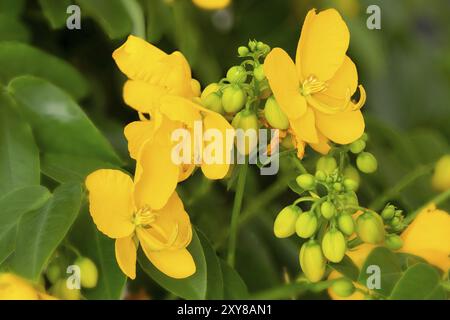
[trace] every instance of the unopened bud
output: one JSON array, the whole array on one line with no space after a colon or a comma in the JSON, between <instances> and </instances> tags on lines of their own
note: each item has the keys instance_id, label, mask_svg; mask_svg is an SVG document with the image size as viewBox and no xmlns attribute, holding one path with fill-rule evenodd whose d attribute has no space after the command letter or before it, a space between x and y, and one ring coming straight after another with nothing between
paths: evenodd
<instances>
[{"instance_id":1,"label":"unopened bud","mask_svg":"<svg viewBox=\"0 0 450 320\"><path fill-rule=\"evenodd\" d=\"M245 81L247 78L247 73L245 68L241 66L232 66L227 72L226 76L227 80L231 83L237 83L237 84L245 82Z\"/></svg>"},{"instance_id":2,"label":"unopened bud","mask_svg":"<svg viewBox=\"0 0 450 320\"><path fill-rule=\"evenodd\" d=\"M317 171L319 170L324 172L327 174L331 174L337 168L337 164L335 159L333 158L335 157L327 156L323 156L317 161L316 170Z\"/></svg>"},{"instance_id":3,"label":"unopened bud","mask_svg":"<svg viewBox=\"0 0 450 320\"><path fill-rule=\"evenodd\" d=\"M320 245L314 240L310 240L303 244L300 251L299 257L300 265L305 275L309 281L313 282L317 282L321 280L325 274L326 262L321 249Z\"/></svg>"},{"instance_id":4,"label":"unopened bud","mask_svg":"<svg viewBox=\"0 0 450 320\"><path fill-rule=\"evenodd\" d=\"M334 281L331 287L331 289L337 296L342 297L348 297L354 293L355 291L355 287L351 281L345 278L343 278Z\"/></svg>"},{"instance_id":5,"label":"unopened bud","mask_svg":"<svg viewBox=\"0 0 450 320\"><path fill-rule=\"evenodd\" d=\"M264 114L267 121L270 125L271 126L277 129L285 130L289 128L289 121L287 117L281 109L273 96L270 96L265 103Z\"/></svg>"},{"instance_id":6,"label":"unopened bud","mask_svg":"<svg viewBox=\"0 0 450 320\"><path fill-rule=\"evenodd\" d=\"M222 100L221 96L218 93L214 92L203 98L201 99L202 105L206 107L208 109L218 113L222 114L224 113L224 109L222 105Z\"/></svg>"},{"instance_id":7,"label":"unopened bud","mask_svg":"<svg viewBox=\"0 0 450 320\"><path fill-rule=\"evenodd\" d=\"M66 279L59 279L50 289L51 294L61 299L68 300L80 300L81 296L80 290L78 289L73 288L73 289L68 288Z\"/></svg>"},{"instance_id":8,"label":"unopened bud","mask_svg":"<svg viewBox=\"0 0 450 320\"><path fill-rule=\"evenodd\" d=\"M261 81L265 79L265 73L264 75L263 65L258 65L254 70L254 76L256 80Z\"/></svg>"},{"instance_id":9,"label":"unopened bud","mask_svg":"<svg viewBox=\"0 0 450 320\"><path fill-rule=\"evenodd\" d=\"M235 113L242 109L245 104L247 97L245 91L241 89L238 85L231 85L224 89L222 97L222 104L225 112L230 113Z\"/></svg>"},{"instance_id":10,"label":"unopened bud","mask_svg":"<svg viewBox=\"0 0 450 320\"><path fill-rule=\"evenodd\" d=\"M322 240L322 249L325 257L330 261L335 263L339 263L343 258L345 254L347 246L345 238L341 231L334 229L330 229L332 230L327 231L324 236Z\"/></svg>"},{"instance_id":11,"label":"unopened bud","mask_svg":"<svg viewBox=\"0 0 450 320\"><path fill-rule=\"evenodd\" d=\"M325 219L330 219L335 215L336 211L336 209L333 203L329 201L326 201L321 204L320 211L322 215Z\"/></svg>"},{"instance_id":12,"label":"unopened bud","mask_svg":"<svg viewBox=\"0 0 450 320\"><path fill-rule=\"evenodd\" d=\"M232 126L237 129L242 129L244 132L236 132L237 138L236 142L239 152L246 155L252 152L257 145L258 140L258 132L259 124L257 115L253 112L245 109L236 114L232 122Z\"/></svg>"},{"instance_id":13,"label":"unopened bud","mask_svg":"<svg viewBox=\"0 0 450 320\"><path fill-rule=\"evenodd\" d=\"M358 188L358 183L352 179L346 178L343 183L344 187L346 191L356 191Z\"/></svg>"},{"instance_id":14,"label":"unopened bud","mask_svg":"<svg viewBox=\"0 0 450 320\"><path fill-rule=\"evenodd\" d=\"M365 141L360 139L357 140L350 144L349 148L352 153L357 154L361 152L365 149L366 145Z\"/></svg>"},{"instance_id":15,"label":"unopened bud","mask_svg":"<svg viewBox=\"0 0 450 320\"><path fill-rule=\"evenodd\" d=\"M306 239L311 237L316 232L318 223L318 220L316 216L313 212L304 212L299 215L299 216L296 222L295 227L296 232L299 237L304 238Z\"/></svg>"},{"instance_id":16,"label":"unopened bud","mask_svg":"<svg viewBox=\"0 0 450 320\"><path fill-rule=\"evenodd\" d=\"M311 190L315 188L315 177L310 174L300 174L296 179L297 184L302 188L306 190Z\"/></svg>"},{"instance_id":17,"label":"unopened bud","mask_svg":"<svg viewBox=\"0 0 450 320\"><path fill-rule=\"evenodd\" d=\"M399 250L403 245L403 241L400 236L393 234L389 235L387 235L385 241L385 245L390 249L396 251L394 250Z\"/></svg>"},{"instance_id":18,"label":"unopened bud","mask_svg":"<svg viewBox=\"0 0 450 320\"><path fill-rule=\"evenodd\" d=\"M353 218L352 217L350 214L342 213L338 218L338 227L345 235L349 236L353 234L354 232L355 227Z\"/></svg>"},{"instance_id":19,"label":"unopened bud","mask_svg":"<svg viewBox=\"0 0 450 320\"><path fill-rule=\"evenodd\" d=\"M294 205L286 207L280 211L275 220L274 225L274 233L277 238L285 238L290 236L294 234L295 230L296 222L301 212L301 209Z\"/></svg>"},{"instance_id":20,"label":"unopened bud","mask_svg":"<svg viewBox=\"0 0 450 320\"><path fill-rule=\"evenodd\" d=\"M385 220L390 220L394 217L395 213L395 206L391 205L389 205L385 207L381 213L382 218Z\"/></svg>"},{"instance_id":21,"label":"unopened bud","mask_svg":"<svg viewBox=\"0 0 450 320\"><path fill-rule=\"evenodd\" d=\"M367 173L372 173L376 171L378 166L376 158L370 153L368 152L363 152L358 155L357 160L356 159L358 169L362 172Z\"/></svg>"},{"instance_id":22,"label":"unopened bud","mask_svg":"<svg viewBox=\"0 0 450 320\"><path fill-rule=\"evenodd\" d=\"M244 46L240 46L238 49L238 55L241 57L247 56L249 52L249 49L248 48Z\"/></svg>"},{"instance_id":23,"label":"unopened bud","mask_svg":"<svg viewBox=\"0 0 450 320\"><path fill-rule=\"evenodd\" d=\"M85 288L93 288L97 285L98 277L98 271L96 266L92 260L88 258L84 257L80 257L75 261L75 265L78 265L80 269L81 275L80 279L81 285Z\"/></svg>"},{"instance_id":24,"label":"unopened bud","mask_svg":"<svg viewBox=\"0 0 450 320\"><path fill-rule=\"evenodd\" d=\"M377 244L381 243L384 239L385 232L383 222L379 216L371 212L365 212L358 217L356 223L356 230L359 237L363 242L373 244Z\"/></svg>"},{"instance_id":25,"label":"unopened bud","mask_svg":"<svg viewBox=\"0 0 450 320\"><path fill-rule=\"evenodd\" d=\"M327 177L325 173L325 172L318 170L320 171L316 171L315 176L315 178L319 181L325 181Z\"/></svg>"}]
</instances>

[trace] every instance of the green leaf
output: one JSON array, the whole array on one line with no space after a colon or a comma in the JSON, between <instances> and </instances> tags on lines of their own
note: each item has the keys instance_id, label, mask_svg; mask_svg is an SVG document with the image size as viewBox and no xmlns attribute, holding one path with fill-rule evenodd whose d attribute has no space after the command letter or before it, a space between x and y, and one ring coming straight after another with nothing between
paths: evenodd
<instances>
[{"instance_id":1,"label":"green leaf","mask_svg":"<svg viewBox=\"0 0 450 320\"><path fill-rule=\"evenodd\" d=\"M22 215L26 213L37 209L44 205L46 201L50 198L51 194L45 187L36 185L38 186L28 186L10 192L4 195L0 199L0 250L0 264L14 251L17 227Z\"/></svg>"},{"instance_id":2,"label":"green leaf","mask_svg":"<svg viewBox=\"0 0 450 320\"><path fill-rule=\"evenodd\" d=\"M25 4L25 0L0 0L0 12L5 13L9 15L16 16L20 15L23 11Z\"/></svg>"},{"instance_id":3,"label":"green leaf","mask_svg":"<svg viewBox=\"0 0 450 320\"><path fill-rule=\"evenodd\" d=\"M168 30L170 28L171 20L173 23L173 16L171 13L171 8L164 3L163 1L159 0L149 0L146 2L147 24L147 40L152 43L158 42Z\"/></svg>"},{"instance_id":4,"label":"green leaf","mask_svg":"<svg viewBox=\"0 0 450 320\"><path fill-rule=\"evenodd\" d=\"M68 6L73 2L70 0L39 0L39 3L42 9L44 15L53 29L58 29L63 27L66 25L66 21L68 17L67 10Z\"/></svg>"},{"instance_id":5,"label":"green leaf","mask_svg":"<svg viewBox=\"0 0 450 320\"><path fill-rule=\"evenodd\" d=\"M39 151L36 145L29 125L19 116L14 108L11 98L0 92L0 195L17 188L29 185L36 185L40 184L40 176Z\"/></svg>"},{"instance_id":6,"label":"green leaf","mask_svg":"<svg viewBox=\"0 0 450 320\"><path fill-rule=\"evenodd\" d=\"M132 21L122 1L123 0L98 0L94 1L90 0L76 0L80 7L82 14L91 16L103 29L111 39L116 39L124 37L132 32L133 25Z\"/></svg>"},{"instance_id":7,"label":"green leaf","mask_svg":"<svg viewBox=\"0 0 450 320\"><path fill-rule=\"evenodd\" d=\"M188 250L192 255L196 265L196 273L189 277L184 279L175 279L167 276L154 267L141 250L139 250L138 257L139 264L146 273L161 286L170 292L181 298L190 300L192 299L197 300L206 298L207 290L207 268L205 256L200 240L194 229L193 230L193 236L190 245L188 246Z\"/></svg>"},{"instance_id":8,"label":"green leaf","mask_svg":"<svg viewBox=\"0 0 450 320\"><path fill-rule=\"evenodd\" d=\"M57 87L44 80L28 76L24 76L15 79L10 83L8 89L23 111L34 131L38 146L44 155L43 171L56 178L60 181L66 181L83 179L86 174L101 167L121 166L120 160L107 140L93 124L79 106L70 97ZM81 164L74 163L82 159ZM54 161L60 161L57 167Z\"/></svg>"},{"instance_id":9,"label":"green leaf","mask_svg":"<svg viewBox=\"0 0 450 320\"><path fill-rule=\"evenodd\" d=\"M399 261L397 257L393 252L388 249L384 247L378 247L371 251L371 252L366 259L361 269L358 281L365 286L367 285L369 279L369 283L371 282L369 278L374 276L376 275L373 273L367 273L369 266L375 266L379 267L380 271L380 289L372 289L376 292L386 297L390 294L395 285L402 275L401 267Z\"/></svg>"},{"instance_id":10,"label":"green leaf","mask_svg":"<svg viewBox=\"0 0 450 320\"><path fill-rule=\"evenodd\" d=\"M13 16L1 13L0 16L0 41L15 41L28 42L30 39L30 34L26 26L17 18Z\"/></svg>"},{"instance_id":11,"label":"green leaf","mask_svg":"<svg viewBox=\"0 0 450 320\"><path fill-rule=\"evenodd\" d=\"M67 91L70 95L76 99L84 98L88 92L88 85L81 73L68 63L60 59L38 49L23 43L17 42L2 42L0 45L0 76L0 82L6 84L14 78L23 75L32 75L46 79L54 84Z\"/></svg>"},{"instance_id":12,"label":"green leaf","mask_svg":"<svg viewBox=\"0 0 450 320\"><path fill-rule=\"evenodd\" d=\"M440 277L436 269L429 265L424 263L418 263L408 269L400 279L395 286L389 299L402 300L444 300L447 298L444 290L440 284Z\"/></svg>"},{"instance_id":13,"label":"green leaf","mask_svg":"<svg viewBox=\"0 0 450 320\"><path fill-rule=\"evenodd\" d=\"M249 295L248 290L246 285L238 273L224 261L225 260L220 259L220 263L223 276L224 284L224 299L237 300L246 299Z\"/></svg>"},{"instance_id":14,"label":"green leaf","mask_svg":"<svg viewBox=\"0 0 450 320\"><path fill-rule=\"evenodd\" d=\"M358 279L359 273L359 269L347 255L345 255L342 261L338 263L329 263L329 266L344 276L352 280L353 281L357 281Z\"/></svg>"},{"instance_id":15,"label":"green leaf","mask_svg":"<svg viewBox=\"0 0 450 320\"><path fill-rule=\"evenodd\" d=\"M42 208L31 212L23 216L18 227L16 243L16 248L12 262L12 268L14 272L30 280L37 281L43 269L52 254L66 235L69 229L73 223L80 209L82 194L82 190L80 184L65 184L56 188L53 195Z\"/></svg>"},{"instance_id":16,"label":"green leaf","mask_svg":"<svg viewBox=\"0 0 450 320\"><path fill-rule=\"evenodd\" d=\"M83 289L83 294L86 298L95 300L100 299L107 299L109 300L120 299L126 282L126 277L120 269L116 261L115 252L115 240L109 238L97 230L97 229L89 214L87 206L83 206L79 216L74 224L73 228L69 236L72 244L79 250L82 255L90 258L97 266L99 274L98 282L96 287L91 289Z\"/></svg>"},{"instance_id":17,"label":"green leaf","mask_svg":"<svg viewBox=\"0 0 450 320\"><path fill-rule=\"evenodd\" d=\"M145 23L145 19L143 10L141 6L137 0L121 0L123 5L129 16L132 22L132 29L131 33L134 35L143 39L145 39L146 33Z\"/></svg>"},{"instance_id":18,"label":"green leaf","mask_svg":"<svg viewBox=\"0 0 450 320\"><path fill-rule=\"evenodd\" d=\"M222 273L220 263L215 251L212 247L209 241L204 234L197 230L197 234L200 240L203 250L205 257L207 268L207 299L212 299L216 300L219 299L223 299L224 293L224 286Z\"/></svg>"}]
</instances>

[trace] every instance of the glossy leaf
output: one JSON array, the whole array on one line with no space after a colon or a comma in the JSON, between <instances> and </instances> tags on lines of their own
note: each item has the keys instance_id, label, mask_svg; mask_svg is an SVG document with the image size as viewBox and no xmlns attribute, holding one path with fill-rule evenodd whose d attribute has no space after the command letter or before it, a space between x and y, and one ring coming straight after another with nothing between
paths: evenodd
<instances>
[{"instance_id":1,"label":"glossy leaf","mask_svg":"<svg viewBox=\"0 0 450 320\"><path fill-rule=\"evenodd\" d=\"M161 286L170 292L183 299L205 299L207 294L207 267L205 255L199 237L193 229L193 237L188 249L194 259L196 266L196 273L189 277L184 279L174 279L167 276L154 267L141 250L139 250L138 257L139 264L146 273Z\"/></svg>"},{"instance_id":2,"label":"glossy leaf","mask_svg":"<svg viewBox=\"0 0 450 320\"><path fill-rule=\"evenodd\" d=\"M400 279L392 291L390 298L400 300L445 300L447 297L445 292L440 283L440 276L436 269L429 265L424 263L418 263L409 268Z\"/></svg>"},{"instance_id":3,"label":"glossy leaf","mask_svg":"<svg viewBox=\"0 0 450 320\"><path fill-rule=\"evenodd\" d=\"M39 3L42 9L44 15L53 29L58 29L66 25L66 21L69 15L67 13L67 7L72 4L72 0L39 0Z\"/></svg>"},{"instance_id":4,"label":"glossy leaf","mask_svg":"<svg viewBox=\"0 0 450 320\"><path fill-rule=\"evenodd\" d=\"M14 272L30 280L37 281L44 267L55 250L66 235L69 229L72 225L80 209L82 194L82 190L80 184L72 183L74 184L64 184L55 189L53 195L42 208L31 212L23 216L18 227L15 253L11 263L12 268Z\"/></svg>"},{"instance_id":5,"label":"glossy leaf","mask_svg":"<svg viewBox=\"0 0 450 320\"><path fill-rule=\"evenodd\" d=\"M344 276L352 280L353 281L357 281L358 279L359 273L359 269L347 255L345 255L342 261L338 263L329 263L329 266Z\"/></svg>"},{"instance_id":6,"label":"glossy leaf","mask_svg":"<svg viewBox=\"0 0 450 320\"><path fill-rule=\"evenodd\" d=\"M45 187L37 185L38 186L29 186L14 190L0 197L0 260L0 264L14 251L15 247L16 234L18 225L22 215L28 212L39 209L50 198L51 194Z\"/></svg>"},{"instance_id":7,"label":"glossy leaf","mask_svg":"<svg viewBox=\"0 0 450 320\"><path fill-rule=\"evenodd\" d=\"M44 155L45 165L43 166L44 172L49 171L52 177L57 170L57 177L59 181L65 181L83 177L88 173L98 168L101 162L106 164L120 166L120 160L107 140L93 124L79 106L63 91L45 80L32 77L25 76L14 79L9 85L8 90L17 102L31 125L34 131L38 146ZM54 169L55 156L60 161L58 170ZM61 166L71 173L62 174ZM84 159L82 164L74 165L75 161ZM75 170L78 176L74 175Z\"/></svg>"},{"instance_id":8,"label":"glossy leaf","mask_svg":"<svg viewBox=\"0 0 450 320\"><path fill-rule=\"evenodd\" d=\"M204 234L197 229L197 234L200 240L203 250L205 256L207 267L207 299L223 299L224 295L224 286L222 272L219 260L214 249L212 247L210 243Z\"/></svg>"},{"instance_id":9,"label":"glossy leaf","mask_svg":"<svg viewBox=\"0 0 450 320\"><path fill-rule=\"evenodd\" d=\"M73 66L62 60L38 49L26 44L17 42L2 42L0 45L0 76L0 82L6 84L14 78L23 75L33 75L47 80L67 91L73 97L77 99L85 97L88 92L88 86L86 81L83 77Z\"/></svg>"},{"instance_id":10,"label":"glossy leaf","mask_svg":"<svg viewBox=\"0 0 450 320\"><path fill-rule=\"evenodd\" d=\"M40 181L39 151L35 143L30 127L14 108L12 99L1 92L0 97L0 196L5 193L17 188L29 185L38 185Z\"/></svg>"}]
</instances>

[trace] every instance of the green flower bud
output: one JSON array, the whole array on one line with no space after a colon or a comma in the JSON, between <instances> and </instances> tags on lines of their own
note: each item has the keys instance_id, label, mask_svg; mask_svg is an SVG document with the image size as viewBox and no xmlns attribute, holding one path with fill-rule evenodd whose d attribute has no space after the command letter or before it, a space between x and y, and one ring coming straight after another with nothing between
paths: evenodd
<instances>
[{"instance_id":1,"label":"green flower bud","mask_svg":"<svg viewBox=\"0 0 450 320\"><path fill-rule=\"evenodd\" d=\"M301 212L301 209L294 205L286 207L280 211L275 220L274 225L274 233L277 238L285 238L290 236L295 233L296 222Z\"/></svg>"},{"instance_id":2,"label":"green flower bud","mask_svg":"<svg viewBox=\"0 0 450 320\"><path fill-rule=\"evenodd\" d=\"M358 217L356 223L356 230L359 237L363 242L373 244L377 244L381 243L384 239L385 234L384 227L381 217L371 212L365 212Z\"/></svg>"},{"instance_id":3,"label":"green flower bud","mask_svg":"<svg viewBox=\"0 0 450 320\"><path fill-rule=\"evenodd\" d=\"M392 220L390 219L394 218L395 212L395 206L391 205L389 205L385 207L381 213L382 218L385 220Z\"/></svg>"},{"instance_id":4,"label":"green flower bud","mask_svg":"<svg viewBox=\"0 0 450 320\"><path fill-rule=\"evenodd\" d=\"M247 97L245 91L241 89L238 85L232 85L225 88L223 92L222 99L222 104L225 112L230 113L235 113L242 109L246 102Z\"/></svg>"},{"instance_id":5,"label":"green flower bud","mask_svg":"<svg viewBox=\"0 0 450 320\"><path fill-rule=\"evenodd\" d=\"M222 100L221 96L217 93L213 92L206 97L201 99L202 105L208 109L221 114L224 114L224 109L222 105Z\"/></svg>"},{"instance_id":6,"label":"green flower bud","mask_svg":"<svg viewBox=\"0 0 450 320\"><path fill-rule=\"evenodd\" d=\"M368 152L363 152L358 155L357 160L356 159L358 169L362 172L367 173L372 173L376 171L378 166L376 158L370 153Z\"/></svg>"},{"instance_id":7,"label":"green flower bud","mask_svg":"<svg viewBox=\"0 0 450 320\"><path fill-rule=\"evenodd\" d=\"M67 286L66 280L64 279L59 279L50 289L50 293L55 296L61 299L68 300L80 300L81 296L80 290L78 289L69 289Z\"/></svg>"},{"instance_id":8,"label":"green flower bud","mask_svg":"<svg viewBox=\"0 0 450 320\"><path fill-rule=\"evenodd\" d=\"M385 244L389 249L394 250L399 250L403 245L403 241L400 236L393 234L389 235L387 235L385 240Z\"/></svg>"},{"instance_id":9,"label":"green flower bud","mask_svg":"<svg viewBox=\"0 0 450 320\"><path fill-rule=\"evenodd\" d=\"M318 223L318 220L315 214L311 212L304 212L299 215L295 225L295 230L298 236L305 239L311 237L316 232Z\"/></svg>"},{"instance_id":10,"label":"green flower bud","mask_svg":"<svg viewBox=\"0 0 450 320\"><path fill-rule=\"evenodd\" d=\"M365 141L360 139L359 139L350 144L349 148L352 153L357 154L361 152L365 149L366 145Z\"/></svg>"},{"instance_id":11,"label":"green flower bud","mask_svg":"<svg viewBox=\"0 0 450 320\"><path fill-rule=\"evenodd\" d=\"M360 176L358 170L352 166L347 166L344 170L343 174L345 178L351 179L352 180L357 184L357 188L356 189L358 189L360 182ZM355 191L357 190L353 190Z\"/></svg>"},{"instance_id":12,"label":"green flower bud","mask_svg":"<svg viewBox=\"0 0 450 320\"><path fill-rule=\"evenodd\" d=\"M301 267L305 275L309 281L313 282L317 282L321 280L325 274L326 262L322 253L320 245L314 240L310 240L303 244L300 250L299 259Z\"/></svg>"},{"instance_id":13,"label":"green flower bud","mask_svg":"<svg viewBox=\"0 0 450 320\"><path fill-rule=\"evenodd\" d=\"M264 68L263 70L263 65L258 65L254 70L254 76L256 80L261 81L265 79Z\"/></svg>"},{"instance_id":14,"label":"green flower bud","mask_svg":"<svg viewBox=\"0 0 450 320\"><path fill-rule=\"evenodd\" d=\"M320 211L322 215L325 219L330 219L335 215L336 211L336 209L333 203L329 201L326 201L321 204Z\"/></svg>"},{"instance_id":15,"label":"green flower bud","mask_svg":"<svg viewBox=\"0 0 450 320\"><path fill-rule=\"evenodd\" d=\"M345 235L349 236L353 234L354 232L355 227L353 218L352 217L350 214L342 213L338 218L338 222L337 220L338 227Z\"/></svg>"},{"instance_id":16,"label":"green flower bud","mask_svg":"<svg viewBox=\"0 0 450 320\"><path fill-rule=\"evenodd\" d=\"M219 84L215 83L212 83L205 87L201 94L201 102L205 98L212 93L215 93L219 91L221 87Z\"/></svg>"},{"instance_id":17,"label":"green flower bud","mask_svg":"<svg viewBox=\"0 0 450 320\"><path fill-rule=\"evenodd\" d=\"M319 181L325 181L327 177L325 173L325 172L318 170L320 171L316 171L315 176L315 178Z\"/></svg>"},{"instance_id":18,"label":"green flower bud","mask_svg":"<svg viewBox=\"0 0 450 320\"><path fill-rule=\"evenodd\" d=\"M97 285L98 277L98 271L96 266L92 260L88 258L84 257L80 257L75 261L75 265L78 265L80 269L81 275L80 279L81 285L85 288L93 288Z\"/></svg>"},{"instance_id":19,"label":"green flower bud","mask_svg":"<svg viewBox=\"0 0 450 320\"><path fill-rule=\"evenodd\" d=\"M238 55L241 57L247 56L249 52L249 49L248 48L244 46L240 46L238 49Z\"/></svg>"},{"instance_id":20,"label":"green flower bud","mask_svg":"<svg viewBox=\"0 0 450 320\"><path fill-rule=\"evenodd\" d=\"M354 293L355 291L355 287L351 281L345 278L343 278L334 281L331 287L331 289L334 293L340 297L348 297Z\"/></svg>"},{"instance_id":21,"label":"green flower bud","mask_svg":"<svg viewBox=\"0 0 450 320\"><path fill-rule=\"evenodd\" d=\"M369 138L367 134L368 133L363 133L363 134L360 139L366 142L370 139Z\"/></svg>"},{"instance_id":22,"label":"green flower bud","mask_svg":"<svg viewBox=\"0 0 450 320\"><path fill-rule=\"evenodd\" d=\"M52 261L48 266L46 270L46 276L49 281L53 284L56 283L57 280L61 278L61 273L62 275L61 269L58 263L54 261Z\"/></svg>"},{"instance_id":23,"label":"green flower bud","mask_svg":"<svg viewBox=\"0 0 450 320\"><path fill-rule=\"evenodd\" d=\"M333 189L337 191L342 191L343 187L341 183L337 182L336 181L333 185Z\"/></svg>"},{"instance_id":24,"label":"green flower bud","mask_svg":"<svg viewBox=\"0 0 450 320\"><path fill-rule=\"evenodd\" d=\"M259 41L257 43L256 49L257 47L257 50L263 50L265 45L263 42Z\"/></svg>"},{"instance_id":25,"label":"green flower bud","mask_svg":"<svg viewBox=\"0 0 450 320\"><path fill-rule=\"evenodd\" d=\"M315 177L310 174L300 174L296 179L297 184L302 188L306 190L311 190L315 188Z\"/></svg>"},{"instance_id":26,"label":"green flower bud","mask_svg":"<svg viewBox=\"0 0 450 320\"><path fill-rule=\"evenodd\" d=\"M264 113L266 119L269 124L273 127L277 129L285 130L289 128L289 121L287 117L281 109L273 96L272 96L267 99L267 100L265 104Z\"/></svg>"},{"instance_id":27,"label":"green flower bud","mask_svg":"<svg viewBox=\"0 0 450 320\"><path fill-rule=\"evenodd\" d=\"M347 244L344 236L341 231L336 229L332 229L327 231L324 236L322 240L322 248L324 256L330 261L335 263L339 263L343 258L345 254L347 248Z\"/></svg>"},{"instance_id":28,"label":"green flower bud","mask_svg":"<svg viewBox=\"0 0 450 320\"><path fill-rule=\"evenodd\" d=\"M249 47L251 51L255 51L257 47L257 42L253 40L249 40L248 47Z\"/></svg>"},{"instance_id":29,"label":"green flower bud","mask_svg":"<svg viewBox=\"0 0 450 320\"><path fill-rule=\"evenodd\" d=\"M323 156L317 161L316 170L317 171L323 171L327 174L331 174L337 168L337 164L335 159L333 158L335 157L327 156Z\"/></svg>"},{"instance_id":30,"label":"green flower bud","mask_svg":"<svg viewBox=\"0 0 450 320\"><path fill-rule=\"evenodd\" d=\"M350 191L356 191L358 188L358 183L352 179L346 178L343 183L345 190Z\"/></svg>"},{"instance_id":31,"label":"green flower bud","mask_svg":"<svg viewBox=\"0 0 450 320\"><path fill-rule=\"evenodd\" d=\"M245 68L241 66L232 66L227 72L226 76L227 80L231 83L244 83L247 78L247 73Z\"/></svg>"},{"instance_id":32,"label":"green flower bud","mask_svg":"<svg viewBox=\"0 0 450 320\"><path fill-rule=\"evenodd\" d=\"M241 129L245 131L250 130L255 130L255 136L249 135L244 135L244 146L241 141L237 146L239 151L243 154L249 154L257 145L258 138L257 131L259 127L259 123L257 115L253 112L249 110L243 110L236 114L232 122L232 126L237 129ZM239 140L235 140L238 142Z\"/></svg>"}]
</instances>

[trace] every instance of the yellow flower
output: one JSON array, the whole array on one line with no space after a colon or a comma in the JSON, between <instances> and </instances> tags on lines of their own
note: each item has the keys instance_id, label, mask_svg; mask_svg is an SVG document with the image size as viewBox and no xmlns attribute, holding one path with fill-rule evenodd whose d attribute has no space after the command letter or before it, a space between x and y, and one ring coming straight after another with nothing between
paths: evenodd
<instances>
[{"instance_id":1,"label":"yellow flower","mask_svg":"<svg viewBox=\"0 0 450 320\"><path fill-rule=\"evenodd\" d=\"M116 239L115 246L116 259L122 271L130 278L135 279L136 259L137 248L140 243L145 254L154 266L167 275L174 278L185 278L195 273L196 268L193 258L186 248L192 239L192 230L190 220L178 195L174 192L163 207L157 210L148 205L148 198L156 190L149 188L148 181L141 179L140 169L138 167L134 182L128 175L118 170L101 169L90 174L86 180L86 185L89 192L90 212L94 222L99 230L111 238Z\"/></svg>"},{"instance_id":2,"label":"yellow flower","mask_svg":"<svg viewBox=\"0 0 450 320\"><path fill-rule=\"evenodd\" d=\"M411 224L402 232L401 237L404 243L403 247L398 251L418 256L424 259L429 263L441 269L445 272L450 269L450 215L446 212L436 209L435 205L431 205L421 211ZM362 244L355 249L347 252L347 254L360 269L365 260L375 246L370 244ZM343 299L358 300L364 299L364 295L360 292L356 292L350 296L345 298L338 297L330 288L328 291L332 299L341 300ZM335 279L343 276L335 270L330 274L329 279ZM362 285L354 283L357 287Z\"/></svg>"},{"instance_id":3,"label":"yellow flower","mask_svg":"<svg viewBox=\"0 0 450 320\"><path fill-rule=\"evenodd\" d=\"M229 0L193 0L193 3L197 6L203 9L208 10L215 10L222 9L226 7L230 4L231 1Z\"/></svg>"},{"instance_id":4,"label":"yellow flower","mask_svg":"<svg viewBox=\"0 0 450 320\"><path fill-rule=\"evenodd\" d=\"M183 128L188 130L193 140L194 121L200 121L205 131L211 128L217 129L225 136L226 130L234 130L222 115L204 108L195 102L200 92L198 82L191 78L191 72L189 64L180 52L175 52L169 55L141 39L131 35L126 42L112 54L121 71L128 76L129 80L125 83L123 95L125 102L140 113L141 120L129 124L124 131L128 144L129 151L132 158L137 160L142 175L141 180L146 181L149 188L153 190L148 200L151 207L158 210L163 206L174 191L177 183L189 177L195 168L193 151L190 163L176 164L171 160L171 154L176 142L172 141L171 136L175 130ZM201 162L201 168L206 177L213 179L221 179L228 173L229 165L225 159L232 149L232 141L223 143L222 159L216 163ZM212 141L206 143L202 141L198 148L204 151ZM150 121L142 114L150 114Z\"/></svg>"},{"instance_id":5,"label":"yellow flower","mask_svg":"<svg viewBox=\"0 0 450 320\"><path fill-rule=\"evenodd\" d=\"M46 293L40 291L27 281L11 273L0 273L0 300L52 300L56 298L46 294Z\"/></svg>"},{"instance_id":6,"label":"yellow flower","mask_svg":"<svg viewBox=\"0 0 450 320\"><path fill-rule=\"evenodd\" d=\"M318 13L313 8L306 16L297 48L295 64L286 52L280 48L274 48L267 57L264 64L264 71L277 101L290 122L290 130L295 134L299 156L302 156L305 142L320 153L325 153L329 151L328 139L336 143L345 144L353 142L363 134L365 125L362 114L359 110L365 102L365 92L361 84L359 87L361 96L359 102L352 102L351 98L358 87L358 78L356 66L346 54L350 38L348 28L337 11L332 8Z\"/></svg>"},{"instance_id":7,"label":"yellow flower","mask_svg":"<svg viewBox=\"0 0 450 320\"><path fill-rule=\"evenodd\" d=\"M438 160L435 167L435 171L432 178L432 185L435 190L440 191L444 191L448 189L450 189L450 155L445 155Z\"/></svg>"}]
</instances>

